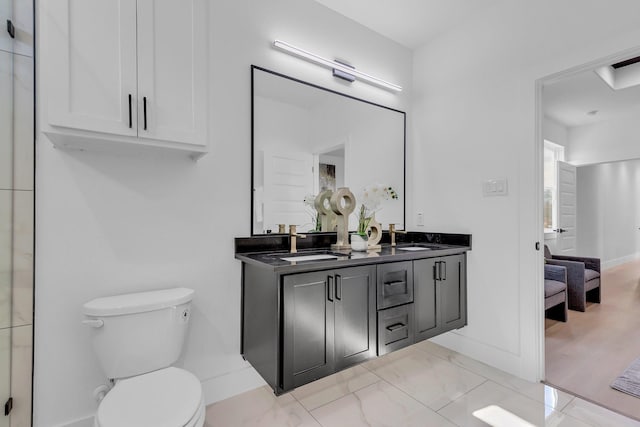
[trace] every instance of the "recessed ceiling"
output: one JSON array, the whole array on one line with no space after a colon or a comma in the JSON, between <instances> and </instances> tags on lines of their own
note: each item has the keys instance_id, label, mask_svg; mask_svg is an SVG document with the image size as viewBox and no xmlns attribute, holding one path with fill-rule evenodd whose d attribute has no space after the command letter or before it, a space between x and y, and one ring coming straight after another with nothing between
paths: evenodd
<instances>
[{"instance_id":1,"label":"recessed ceiling","mask_svg":"<svg viewBox=\"0 0 640 427\"><path fill-rule=\"evenodd\" d=\"M504 0L337 0L315 0L319 3L411 49L417 48L425 44L443 32L460 24L466 18L484 9L494 6Z\"/></svg>"},{"instance_id":2,"label":"recessed ceiling","mask_svg":"<svg viewBox=\"0 0 640 427\"><path fill-rule=\"evenodd\" d=\"M618 116L634 113L640 113L640 86L635 86L619 90L614 90L599 77L593 69L544 86L542 102L544 115L567 127L581 126L609 120ZM596 110L596 114L588 114Z\"/></svg>"}]
</instances>

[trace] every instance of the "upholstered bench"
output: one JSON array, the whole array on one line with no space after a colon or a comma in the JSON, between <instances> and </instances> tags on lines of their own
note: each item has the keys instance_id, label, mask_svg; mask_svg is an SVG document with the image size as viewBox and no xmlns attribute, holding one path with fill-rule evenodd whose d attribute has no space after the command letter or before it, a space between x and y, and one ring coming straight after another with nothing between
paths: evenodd
<instances>
[{"instance_id":1,"label":"upholstered bench","mask_svg":"<svg viewBox=\"0 0 640 427\"><path fill-rule=\"evenodd\" d=\"M544 283L545 305L545 316L548 318L565 322L567 321L568 308L567 303L567 269L563 266L545 264L545 279Z\"/></svg>"}]
</instances>

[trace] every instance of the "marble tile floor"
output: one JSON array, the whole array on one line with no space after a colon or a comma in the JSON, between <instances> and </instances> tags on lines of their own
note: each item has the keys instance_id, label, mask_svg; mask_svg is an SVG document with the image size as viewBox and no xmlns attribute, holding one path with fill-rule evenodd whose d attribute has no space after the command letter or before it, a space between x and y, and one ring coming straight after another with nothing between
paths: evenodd
<instances>
[{"instance_id":1,"label":"marble tile floor","mask_svg":"<svg viewBox=\"0 0 640 427\"><path fill-rule=\"evenodd\" d=\"M394 427L411 426L431 427L460 426L530 427L537 426L571 427L586 426L640 426L639 422L540 383L531 383L425 340L415 345L373 360L298 388L277 398L270 388L265 386L208 406L205 427L258 426L262 427L301 426L331 427L384 426Z\"/></svg>"}]
</instances>

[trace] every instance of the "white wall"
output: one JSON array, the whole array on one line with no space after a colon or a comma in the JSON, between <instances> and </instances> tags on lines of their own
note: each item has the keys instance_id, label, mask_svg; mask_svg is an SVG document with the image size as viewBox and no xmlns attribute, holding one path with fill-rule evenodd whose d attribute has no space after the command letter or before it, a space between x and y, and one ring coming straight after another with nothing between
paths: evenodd
<instances>
[{"instance_id":1,"label":"white wall","mask_svg":"<svg viewBox=\"0 0 640 427\"><path fill-rule=\"evenodd\" d=\"M255 372L239 355L240 287L240 262L233 260L233 238L250 233L250 67L252 63L364 99L408 111L411 94L411 52L310 0L272 0L249 2L215 0L210 2L210 130L211 152L197 162L153 153L147 156L111 155L56 150L41 132L37 139L37 204L35 382L35 426L66 425L77 419L84 426L97 407L91 393L104 379L92 350L88 331L80 325L82 304L93 298L116 293L169 286L187 286L196 290L191 329L184 355L184 367L197 375L203 382L208 403L262 384ZM398 95L357 81L351 87L335 80L330 71L270 48L270 42L276 38L284 39L324 56L345 58L361 69L404 86L405 90ZM46 64L39 63L38 90L39 107L46 105L46 92L41 75L46 72Z\"/></svg>"},{"instance_id":2,"label":"white wall","mask_svg":"<svg viewBox=\"0 0 640 427\"><path fill-rule=\"evenodd\" d=\"M529 379L540 379L538 356L542 354L538 339L542 334L539 318L542 308L542 254L535 250L535 242L542 240L542 214L537 203L543 195L536 192L536 177L541 180L541 171L536 173L536 160L542 153L536 150L536 80L638 45L640 33L636 18L640 12L640 3L630 0L607 2L512 0L467 21L415 52L414 60L414 97L412 137L414 180L425 184L414 192L414 209L424 210L427 228L444 231L469 232L473 234L473 249L468 258L468 328L442 336L437 341L478 359ZM482 180L506 176L509 184L509 196L482 198Z\"/></svg>"},{"instance_id":3,"label":"white wall","mask_svg":"<svg viewBox=\"0 0 640 427\"><path fill-rule=\"evenodd\" d=\"M568 159L570 155L569 129L565 126L548 117L544 117L542 123L543 128L542 131L543 139L547 140L556 144L563 146L565 149L565 159Z\"/></svg>"},{"instance_id":4,"label":"white wall","mask_svg":"<svg viewBox=\"0 0 640 427\"><path fill-rule=\"evenodd\" d=\"M640 158L640 120L638 120L638 111L634 111L610 120L590 125L569 128L569 139L571 147L570 160L572 164L580 165Z\"/></svg>"},{"instance_id":5,"label":"white wall","mask_svg":"<svg viewBox=\"0 0 640 427\"><path fill-rule=\"evenodd\" d=\"M577 180L578 202L577 209L578 227L577 254L601 258L602 268L608 268L640 257L640 197L640 160L625 161L585 166L577 168Z\"/></svg>"}]
</instances>

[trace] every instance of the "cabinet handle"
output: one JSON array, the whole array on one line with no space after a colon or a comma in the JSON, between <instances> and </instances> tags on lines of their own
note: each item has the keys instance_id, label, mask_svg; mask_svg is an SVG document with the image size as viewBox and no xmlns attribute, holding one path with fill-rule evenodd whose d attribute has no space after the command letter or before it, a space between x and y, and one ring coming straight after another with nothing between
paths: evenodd
<instances>
[{"instance_id":1,"label":"cabinet handle","mask_svg":"<svg viewBox=\"0 0 640 427\"><path fill-rule=\"evenodd\" d=\"M336 294L336 300L341 300L342 284L342 280L340 275L335 275L336 288L335 292Z\"/></svg>"},{"instance_id":2,"label":"cabinet handle","mask_svg":"<svg viewBox=\"0 0 640 427\"><path fill-rule=\"evenodd\" d=\"M129 128L132 128L132 96L130 93L128 96L128 104L129 122Z\"/></svg>"},{"instance_id":3,"label":"cabinet handle","mask_svg":"<svg viewBox=\"0 0 640 427\"><path fill-rule=\"evenodd\" d=\"M446 262L442 261L440 262L441 266L441 271L440 276L441 274L441 280L446 280Z\"/></svg>"},{"instance_id":4,"label":"cabinet handle","mask_svg":"<svg viewBox=\"0 0 640 427\"><path fill-rule=\"evenodd\" d=\"M147 98L145 97L143 97L143 112L144 124L143 129L146 130L147 130Z\"/></svg>"},{"instance_id":5,"label":"cabinet handle","mask_svg":"<svg viewBox=\"0 0 640 427\"><path fill-rule=\"evenodd\" d=\"M433 278L435 281L439 281L440 279L439 262L435 262L433 266Z\"/></svg>"},{"instance_id":6,"label":"cabinet handle","mask_svg":"<svg viewBox=\"0 0 640 427\"><path fill-rule=\"evenodd\" d=\"M392 332L395 330L400 329L406 327L406 325L402 323L397 323L386 327L387 330L391 332Z\"/></svg>"},{"instance_id":7,"label":"cabinet handle","mask_svg":"<svg viewBox=\"0 0 640 427\"><path fill-rule=\"evenodd\" d=\"M7 31L11 38L14 39L15 39L15 27L11 20L7 20Z\"/></svg>"},{"instance_id":8,"label":"cabinet handle","mask_svg":"<svg viewBox=\"0 0 640 427\"><path fill-rule=\"evenodd\" d=\"M395 280L397 281L384 282L384 285L387 286L394 286L400 284L402 284L407 283L403 280Z\"/></svg>"},{"instance_id":9,"label":"cabinet handle","mask_svg":"<svg viewBox=\"0 0 640 427\"><path fill-rule=\"evenodd\" d=\"M328 276L327 280L328 286L328 300L332 302L334 301L334 298L333 293L334 289L333 276Z\"/></svg>"}]
</instances>

